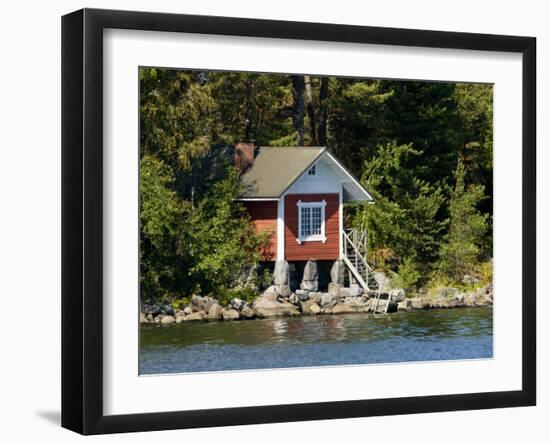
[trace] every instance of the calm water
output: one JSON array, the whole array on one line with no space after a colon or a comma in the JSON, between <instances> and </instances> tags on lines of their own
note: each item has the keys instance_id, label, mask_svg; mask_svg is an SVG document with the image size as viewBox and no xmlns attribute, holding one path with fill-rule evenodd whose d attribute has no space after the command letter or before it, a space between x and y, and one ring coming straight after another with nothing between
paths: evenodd
<instances>
[{"instance_id":1,"label":"calm water","mask_svg":"<svg viewBox=\"0 0 550 443\"><path fill-rule=\"evenodd\" d=\"M395 362L485 358L491 358L493 353L492 308L466 308L462 309L420 311L387 315L352 314L346 315L269 319L231 322L203 323L191 322L166 326L145 324L141 326L140 343L140 373L145 374L297 367Z\"/></svg>"}]
</instances>

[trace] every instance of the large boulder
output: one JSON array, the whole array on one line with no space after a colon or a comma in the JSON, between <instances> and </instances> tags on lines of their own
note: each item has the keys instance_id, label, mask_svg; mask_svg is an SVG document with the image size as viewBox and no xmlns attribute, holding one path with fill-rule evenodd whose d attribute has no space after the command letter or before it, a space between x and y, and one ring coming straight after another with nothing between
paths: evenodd
<instances>
[{"instance_id":1,"label":"large boulder","mask_svg":"<svg viewBox=\"0 0 550 443\"><path fill-rule=\"evenodd\" d=\"M392 301L397 303L405 300L406 296L405 290L401 288L396 288L391 290L389 294L390 294Z\"/></svg>"},{"instance_id":2,"label":"large boulder","mask_svg":"<svg viewBox=\"0 0 550 443\"><path fill-rule=\"evenodd\" d=\"M262 298L269 299L267 300L275 301L279 298L279 294L276 287L273 285L269 287L259 296Z\"/></svg>"},{"instance_id":3,"label":"large boulder","mask_svg":"<svg viewBox=\"0 0 550 443\"><path fill-rule=\"evenodd\" d=\"M432 307L430 300L426 297L416 297L411 299L411 305L413 309L428 309Z\"/></svg>"},{"instance_id":4,"label":"large boulder","mask_svg":"<svg viewBox=\"0 0 550 443\"><path fill-rule=\"evenodd\" d=\"M318 280L318 272L317 261L312 259L308 260L304 268L303 276L303 280L309 281L313 281Z\"/></svg>"},{"instance_id":5,"label":"large boulder","mask_svg":"<svg viewBox=\"0 0 550 443\"><path fill-rule=\"evenodd\" d=\"M290 303L286 302L281 302L270 300L264 297L260 297L254 301L253 306L254 311L256 316L261 317L287 316L298 315L299 313L298 309Z\"/></svg>"},{"instance_id":6,"label":"large boulder","mask_svg":"<svg viewBox=\"0 0 550 443\"><path fill-rule=\"evenodd\" d=\"M202 321L207 319L207 314L203 311L196 311L198 312L193 312L193 313L184 317L183 321Z\"/></svg>"},{"instance_id":7,"label":"large boulder","mask_svg":"<svg viewBox=\"0 0 550 443\"><path fill-rule=\"evenodd\" d=\"M435 297L436 299L443 298L454 298L459 292L460 291L456 288L450 287L441 287L436 289L435 293Z\"/></svg>"},{"instance_id":8,"label":"large boulder","mask_svg":"<svg viewBox=\"0 0 550 443\"><path fill-rule=\"evenodd\" d=\"M345 272L345 268L343 260L339 260L335 261L331 269L331 282L339 285L343 285L344 284Z\"/></svg>"},{"instance_id":9,"label":"large boulder","mask_svg":"<svg viewBox=\"0 0 550 443\"><path fill-rule=\"evenodd\" d=\"M222 313L223 309L221 305L217 304L213 304L210 308L207 315L207 319L212 321L213 320L220 320L222 317Z\"/></svg>"},{"instance_id":10,"label":"large boulder","mask_svg":"<svg viewBox=\"0 0 550 443\"><path fill-rule=\"evenodd\" d=\"M315 315L319 314L321 310L318 304L309 300L305 301L300 302L300 307L302 315Z\"/></svg>"},{"instance_id":11,"label":"large boulder","mask_svg":"<svg viewBox=\"0 0 550 443\"><path fill-rule=\"evenodd\" d=\"M389 279L384 273L380 272L374 272L373 271L372 276L376 282L377 286L377 289L381 291L382 292L389 292L391 289L391 284Z\"/></svg>"},{"instance_id":12,"label":"large boulder","mask_svg":"<svg viewBox=\"0 0 550 443\"><path fill-rule=\"evenodd\" d=\"M278 285L280 286L276 286L277 292L280 297L285 298L289 297L292 293L291 289L289 285Z\"/></svg>"},{"instance_id":13,"label":"large boulder","mask_svg":"<svg viewBox=\"0 0 550 443\"><path fill-rule=\"evenodd\" d=\"M175 322L175 318L171 315L165 315L161 318L160 323L163 324L170 324Z\"/></svg>"},{"instance_id":14,"label":"large boulder","mask_svg":"<svg viewBox=\"0 0 550 443\"><path fill-rule=\"evenodd\" d=\"M141 312L145 314L146 317L150 315L154 317L158 316L161 312L161 308L157 305L142 304L141 307Z\"/></svg>"},{"instance_id":15,"label":"large boulder","mask_svg":"<svg viewBox=\"0 0 550 443\"><path fill-rule=\"evenodd\" d=\"M281 285L289 285L290 274L289 263L285 260L276 260L275 265L273 277L274 285L278 286Z\"/></svg>"},{"instance_id":16,"label":"large boulder","mask_svg":"<svg viewBox=\"0 0 550 443\"><path fill-rule=\"evenodd\" d=\"M244 305L241 310L240 314L242 318L249 319L254 318L255 314L253 309L249 306L248 305Z\"/></svg>"},{"instance_id":17,"label":"large boulder","mask_svg":"<svg viewBox=\"0 0 550 443\"><path fill-rule=\"evenodd\" d=\"M229 306L229 307L238 311L240 311L244 305L245 303L244 301L238 298L234 298L230 301Z\"/></svg>"},{"instance_id":18,"label":"large boulder","mask_svg":"<svg viewBox=\"0 0 550 443\"><path fill-rule=\"evenodd\" d=\"M314 291L318 291L318 269L316 260L308 260L304 268L303 277L302 281L300 285L300 289L305 290Z\"/></svg>"},{"instance_id":19,"label":"large boulder","mask_svg":"<svg viewBox=\"0 0 550 443\"><path fill-rule=\"evenodd\" d=\"M333 282L330 282L328 285L328 293L336 297L337 296L341 295L343 288L343 287L341 284Z\"/></svg>"},{"instance_id":20,"label":"large boulder","mask_svg":"<svg viewBox=\"0 0 550 443\"><path fill-rule=\"evenodd\" d=\"M309 300L317 304L320 304L323 293L319 292L309 292Z\"/></svg>"},{"instance_id":21,"label":"large boulder","mask_svg":"<svg viewBox=\"0 0 550 443\"><path fill-rule=\"evenodd\" d=\"M233 309L223 309L222 313L222 317L224 321L237 320L240 318L239 312L237 310Z\"/></svg>"},{"instance_id":22,"label":"large boulder","mask_svg":"<svg viewBox=\"0 0 550 443\"><path fill-rule=\"evenodd\" d=\"M318 291L319 288L317 280L309 281L311 280L303 280L300 284L300 289L304 290L313 291Z\"/></svg>"},{"instance_id":23,"label":"large boulder","mask_svg":"<svg viewBox=\"0 0 550 443\"><path fill-rule=\"evenodd\" d=\"M397 304L397 310L400 311L410 311L413 309L412 305L412 301L409 299L404 299L406 300L399 301Z\"/></svg>"},{"instance_id":24,"label":"large boulder","mask_svg":"<svg viewBox=\"0 0 550 443\"><path fill-rule=\"evenodd\" d=\"M353 297L357 297L362 295L363 293L363 289L360 285L356 283L351 283L349 289L349 295Z\"/></svg>"},{"instance_id":25,"label":"large boulder","mask_svg":"<svg viewBox=\"0 0 550 443\"><path fill-rule=\"evenodd\" d=\"M325 308L326 307L331 307L335 305L336 304L335 297L332 295L328 293L324 293L321 297L320 303L321 307Z\"/></svg>"},{"instance_id":26,"label":"large boulder","mask_svg":"<svg viewBox=\"0 0 550 443\"><path fill-rule=\"evenodd\" d=\"M203 296L193 295L190 301L190 306L193 312L207 312L208 298Z\"/></svg>"}]
</instances>

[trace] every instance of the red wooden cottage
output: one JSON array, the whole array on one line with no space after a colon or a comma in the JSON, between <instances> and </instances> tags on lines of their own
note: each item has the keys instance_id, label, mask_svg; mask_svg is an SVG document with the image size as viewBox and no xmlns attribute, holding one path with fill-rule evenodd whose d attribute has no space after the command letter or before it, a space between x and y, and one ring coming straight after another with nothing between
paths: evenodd
<instances>
[{"instance_id":1,"label":"red wooden cottage","mask_svg":"<svg viewBox=\"0 0 550 443\"><path fill-rule=\"evenodd\" d=\"M266 230L272 234L269 248L265 254L265 259L270 261L285 260L289 262L311 260L344 260L357 280L363 285L367 272L365 235L358 234L357 231L346 232L343 223L343 202L373 202L372 197L352 174L324 147L257 147L251 142L239 142L235 148L235 164L241 172L241 181L244 189L241 200L245 205L257 230Z\"/></svg>"}]
</instances>

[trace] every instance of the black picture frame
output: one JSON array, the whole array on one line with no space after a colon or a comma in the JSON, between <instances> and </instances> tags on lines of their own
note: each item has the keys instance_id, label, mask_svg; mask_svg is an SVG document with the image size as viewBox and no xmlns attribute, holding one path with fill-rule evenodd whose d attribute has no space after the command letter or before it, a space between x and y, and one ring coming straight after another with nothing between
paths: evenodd
<instances>
[{"instance_id":1,"label":"black picture frame","mask_svg":"<svg viewBox=\"0 0 550 443\"><path fill-rule=\"evenodd\" d=\"M62 20L62 426L83 434L94 434L312 420L536 405L536 88L536 38L525 37L386 28L158 13L83 9L64 16ZM446 48L517 53L522 55L523 82L522 113L522 223L522 389L516 391L492 392L298 404L290 404L106 416L103 412L102 270L103 264L103 175L102 120L103 30L107 28L326 41L433 48Z\"/></svg>"}]
</instances>

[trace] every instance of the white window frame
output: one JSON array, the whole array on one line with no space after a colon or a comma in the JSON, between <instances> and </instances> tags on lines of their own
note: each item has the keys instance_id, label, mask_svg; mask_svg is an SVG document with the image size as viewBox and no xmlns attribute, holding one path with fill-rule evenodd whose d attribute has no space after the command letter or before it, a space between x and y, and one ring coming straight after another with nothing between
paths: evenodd
<instances>
[{"instance_id":1,"label":"white window frame","mask_svg":"<svg viewBox=\"0 0 550 443\"><path fill-rule=\"evenodd\" d=\"M302 242L317 241L326 242L325 227L326 223L325 214L326 202L325 200L313 202L302 202L300 199L297 203L298 209L298 237L296 240L300 245ZM321 209L321 234L304 236L302 233L302 208L306 207L312 208L316 207Z\"/></svg>"}]
</instances>

